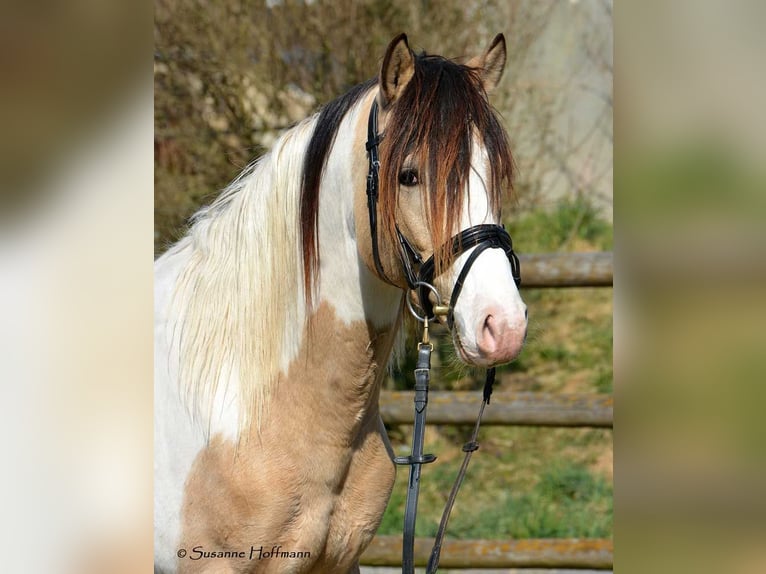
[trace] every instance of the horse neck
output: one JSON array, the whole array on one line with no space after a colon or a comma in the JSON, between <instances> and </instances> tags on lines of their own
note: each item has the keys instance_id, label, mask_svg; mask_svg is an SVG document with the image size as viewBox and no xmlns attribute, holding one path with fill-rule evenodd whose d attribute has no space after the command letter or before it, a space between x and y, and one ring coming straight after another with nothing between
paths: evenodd
<instances>
[{"instance_id":1,"label":"horse neck","mask_svg":"<svg viewBox=\"0 0 766 574\"><path fill-rule=\"evenodd\" d=\"M395 321L401 297L401 290L384 283L374 275L360 257L356 238L368 236L357 232L357 225L367 225L366 221L355 219L355 204L367 201L364 197L367 166L364 144L366 129L366 113L373 96L367 96L364 101L351 109L340 127L332 150L328 157L321 186L318 218L320 267L318 287L320 302L326 302L334 308L339 317L347 322L358 320L370 321L376 328L388 327Z\"/></svg>"},{"instance_id":2,"label":"horse neck","mask_svg":"<svg viewBox=\"0 0 766 574\"><path fill-rule=\"evenodd\" d=\"M310 308L306 307L302 289L295 296L296 319L282 325L280 372L272 384L264 420L257 432L262 433L260 444L266 444L273 433L283 433L298 420L307 423L300 428L312 428L314 441L337 445L348 444L377 423L377 398L399 325L401 305L401 290L386 285L375 277L360 258L356 241L355 194L364 193L364 169L359 169L366 161L363 143L355 137L360 105L349 112L339 128L333 147L328 156L320 187L318 219L318 244L319 266Z\"/></svg>"}]
</instances>

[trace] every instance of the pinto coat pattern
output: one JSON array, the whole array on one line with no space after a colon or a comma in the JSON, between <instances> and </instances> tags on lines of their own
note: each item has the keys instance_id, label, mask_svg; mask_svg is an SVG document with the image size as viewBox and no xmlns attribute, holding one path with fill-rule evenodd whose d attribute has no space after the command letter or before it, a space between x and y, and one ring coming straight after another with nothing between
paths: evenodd
<instances>
[{"instance_id":1,"label":"pinto coat pattern","mask_svg":"<svg viewBox=\"0 0 766 574\"><path fill-rule=\"evenodd\" d=\"M393 456L378 409L380 388L401 322L407 289L395 228L425 257L452 234L480 223L500 223L500 197L511 187L512 161L506 136L486 97L500 79L505 62L505 40L499 34L485 53L463 65L437 56L414 55L402 34L388 45L378 79L358 86L284 134L270 151L251 166L211 205L195 215L189 233L155 262L155 573L358 573L358 559L378 528L394 482ZM458 354L468 363L485 366L510 360L520 351L526 332L526 314L504 252L489 248L478 257L467 278L454 314L453 337ZM373 261L365 191L367 118L374 100L380 107L381 144L380 257L386 277L379 277ZM435 285L446 301L468 251L453 260L440 257Z\"/></svg>"}]
</instances>

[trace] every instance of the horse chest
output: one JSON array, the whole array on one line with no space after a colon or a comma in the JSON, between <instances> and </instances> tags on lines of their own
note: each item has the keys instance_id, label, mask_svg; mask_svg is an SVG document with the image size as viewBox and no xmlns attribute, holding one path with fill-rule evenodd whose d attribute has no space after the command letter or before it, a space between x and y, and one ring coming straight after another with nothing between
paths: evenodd
<instances>
[{"instance_id":1,"label":"horse chest","mask_svg":"<svg viewBox=\"0 0 766 574\"><path fill-rule=\"evenodd\" d=\"M233 445L228 441L213 442L198 458L187 481L183 517L182 547L203 551L246 552L249 558L227 562L235 572L290 572L313 573L353 571L359 555L375 534L389 498L395 472L384 441L374 421L370 420L345 457L335 460L330 452L321 460L315 460L310 472L305 471L305 459L299 463L282 454L284 450L256 449L233 456ZM196 562L187 559L180 562L180 572L200 572L194 568L211 563L209 559ZM254 559L250 549L255 549Z\"/></svg>"},{"instance_id":2,"label":"horse chest","mask_svg":"<svg viewBox=\"0 0 766 574\"><path fill-rule=\"evenodd\" d=\"M363 549L367 546L377 530L389 499L395 476L395 468L385 447L385 438L374 432L365 436L350 465L341 491L334 501L334 508L328 527L328 533L325 552L330 561L338 564L355 563Z\"/></svg>"}]
</instances>

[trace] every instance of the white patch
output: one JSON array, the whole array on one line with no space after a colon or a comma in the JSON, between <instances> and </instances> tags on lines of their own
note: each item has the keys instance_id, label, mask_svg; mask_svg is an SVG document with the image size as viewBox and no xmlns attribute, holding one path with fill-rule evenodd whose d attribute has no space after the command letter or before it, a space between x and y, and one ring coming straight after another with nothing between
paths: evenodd
<instances>
[{"instance_id":1,"label":"white patch","mask_svg":"<svg viewBox=\"0 0 766 574\"><path fill-rule=\"evenodd\" d=\"M354 194L364 193L364 189L348 189L350 162L356 157L364 158L364 144L355 139L354 129L342 129L338 134L327 163L321 187L319 213L320 261L320 298L331 305L340 319L347 324L361 320L369 320L376 327L382 328L395 321L403 291L382 282L371 273L359 256L354 229ZM359 122L361 110L367 108L360 103L354 106L346 116L350 128ZM362 100L372 100L371 96Z\"/></svg>"},{"instance_id":2,"label":"white patch","mask_svg":"<svg viewBox=\"0 0 766 574\"><path fill-rule=\"evenodd\" d=\"M176 281L190 253L188 242L182 242L161 257L155 264L155 323L154 330L155 350L154 383L154 532L155 568L165 572L175 572L177 559L176 554L180 538L181 512L185 481L194 460L206 443L201 429L193 424L190 414L182 404L177 384L178 356L173 344L173 328L175 323L170 316L170 301Z\"/></svg>"},{"instance_id":3,"label":"white patch","mask_svg":"<svg viewBox=\"0 0 766 574\"><path fill-rule=\"evenodd\" d=\"M306 121L282 139L269 156L264 156L256 167L247 170L210 206L199 213L189 234L155 262L154 517L155 565L162 571L175 572L185 483L195 458L215 434L236 441L242 428L240 369L247 368L249 398L255 396L266 397L270 378L293 360L302 337L304 308L297 228L299 177L306 140L311 134ZM289 248L275 252L274 236L289 242ZM274 344L272 333L285 331L285 345ZM273 174L284 171L294 175L288 182ZM186 355L179 354L186 344Z\"/></svg>"},{"instance_id":4,"label":"white patch","mask_svg":"<svg viewBox=\"0 0 766 574\"><path fill-rule=\"evenodd\" d=\"M498 318L521 337L526 333L526 307L514 282L510 263L501 249L487 249L476 259L467 275L454 312L456 333L465 359L482 365L479 350L479 334L488 314L493 313L502 315ZM500 224L491 212L486 184L488 180L487 168L488 161L485 149L474 139L468 197L461 218L461 231L480 224ZM449 273L449 285L453 286L463 266L474 250L470 249L457 258Z\"/></svg>"}]
</instances>

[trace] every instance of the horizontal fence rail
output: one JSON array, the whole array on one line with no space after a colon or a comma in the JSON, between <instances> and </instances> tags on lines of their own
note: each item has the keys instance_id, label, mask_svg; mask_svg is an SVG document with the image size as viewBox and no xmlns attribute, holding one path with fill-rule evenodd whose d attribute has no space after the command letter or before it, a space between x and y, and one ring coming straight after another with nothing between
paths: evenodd
<instances>
[{"instance_id":1,"label":"horizontal fence rail","mask_svg":"<svg viewBox=\"0 0 766 574\"><path fill-rule=\"evenodd\" d=\"M594 252L592 253L559 253L519 255L521 269L522 287L605 287L613 285L613 261L612 252Z\"/></svg>"},{"instance_id":2,"label":"horizontal fence rail","mask_svg":"<svg viewBox=\"0 0 766 574\"><path fill-rule=\"evenodd\" d=\"M439 564L440 568L567 568L610 570L613 566L613 545L610 539L523 539L508 541L484 540L446 540L443 545ZM400 566L402 555L402 538L395 536L376 536L361 557L360 564L367 566ZM421 567L426 565L433 543L433 538L415 538L415 565Z\"/></svg>"},{"instance_id":3,"label":"horizontal fence rail","mask_svg":"<svg viewBox=\"0 0 766 574\"><path fill-rule=\"evenodd\" d=\"M515 425L569 427L613 427L613 399L611 395L586 394L553 394L533 392L514 393L508 392L497 392L492 395L490 404L486 409L482 418L482 425ZM430 391L428 397L428 424L471 425L475 423L482 397L481 391ZM403 424L412 424L414 391L382 391L380 399L381 414L385 423L392 425Z\"/></svg>"}]
</instances>

